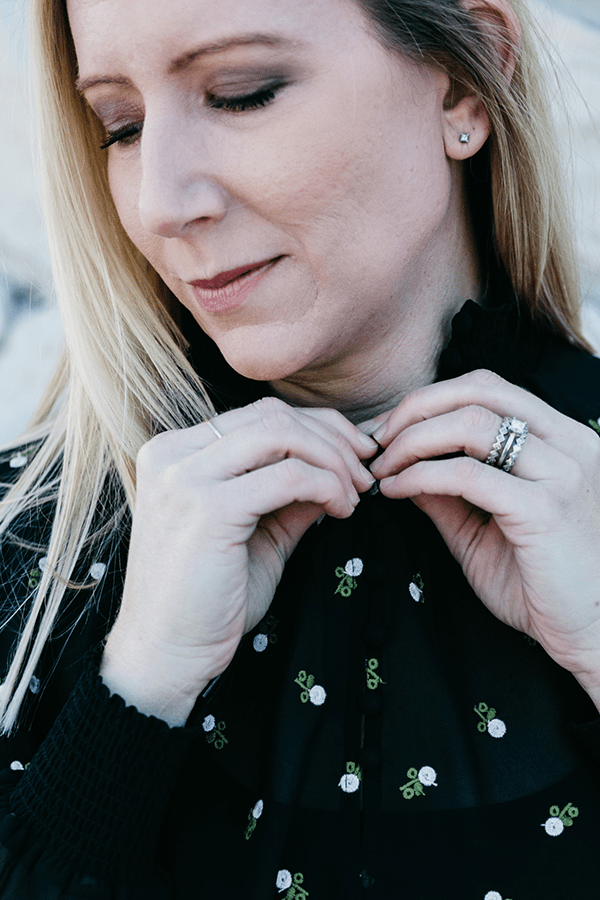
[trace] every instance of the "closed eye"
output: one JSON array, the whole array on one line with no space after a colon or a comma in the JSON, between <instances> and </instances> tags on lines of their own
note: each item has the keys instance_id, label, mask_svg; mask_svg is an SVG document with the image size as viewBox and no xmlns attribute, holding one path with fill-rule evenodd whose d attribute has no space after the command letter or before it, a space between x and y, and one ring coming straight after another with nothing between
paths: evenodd
<instances>
[{"instance_id":1,"label":"closed eye","mask_svg":"<svg viewBox=\"0 0 600 900\"><path fill-rule=\"evenodd\" d=\"M113 132L108 132L108 138L100 144L102 150L106 149L115 143L130 144L139 136L142 130L142 124L135 123L124 127Z\"/></svg>"},{"instance_id":2,"label":"closed eye","mask_svg":"<svg viewBox=\"0 0 600 900\"><path fill-rule=\"evenodd\" d=\"M251 94L233 97L220 97L212 94L208 94L207 101L211 109L222 109L233 112L240 112L257 109L266 106L274 100L277 92L284 85L272 85Z\"/></svg>"},{"instance_id":3,"label":"closed eye","mask_svg":"<svg viewBox=\"0 0 600 900\"><path fill-rule=\"evenodd\" d=\"M246 95L230 97L222 97L208 93L207 98L207 105L212 109L220 109L230 112L241 112L255 110L266 106L274 100L278 91L285 85L275 84ZM106 149L114 144L121 144L126 145L134 143L142 132L142 123L133 123L108 134L107 139L100 144L102 150Z\"/></svg>"}]
</instances>

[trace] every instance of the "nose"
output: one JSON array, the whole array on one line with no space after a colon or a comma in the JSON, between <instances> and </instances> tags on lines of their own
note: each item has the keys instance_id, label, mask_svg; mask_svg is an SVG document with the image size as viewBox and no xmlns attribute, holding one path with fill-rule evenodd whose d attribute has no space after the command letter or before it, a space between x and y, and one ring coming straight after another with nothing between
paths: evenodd
<instances>
[{"instance_id":1,"label":"nose","mask_svg":"<svg viewBox=\"0 0 600 900\"><path fill-rule=\"evenodd\" d=\"M177 121L171 116L149 118L147 114L141 138L141 177L139 193L139 214L142 228L164 238L183 237L196 224L210 225L221 220L227 212L228 196L211 162L206 136L202 136L198 123L185 121L185 117L177 116Z\"/></svg>"}]
</instances>

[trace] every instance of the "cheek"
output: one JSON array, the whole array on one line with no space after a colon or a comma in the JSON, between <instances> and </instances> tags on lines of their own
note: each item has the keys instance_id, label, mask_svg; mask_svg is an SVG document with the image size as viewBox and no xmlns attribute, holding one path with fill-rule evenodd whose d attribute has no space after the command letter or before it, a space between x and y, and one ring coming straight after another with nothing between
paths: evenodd
<instances>
[{"instance_id":1,"label":"cheek","mask_svg":"<svg viewBox=\"0 0 600 900\"><path fill-rule=\"evenodd\" d=\"M132 242L157 270L161 272L161 265L160 254L162 241L142 228L139 215L139 186L141 182L141 173L136 159L133 153L130 157L113 155L109 158L108 173L110 190L117 213L125 231Z\"/></svg>"},{"instance_id":2,"label":"cheek","mask_svg":"<svg viewBox=\"0 0 600 900\"><path fill-rule=\"evenodd\" d=\"M264 217L275 223L298 241L310 259L314 273L321 281L336 265L365 266L365 255L377 266L398 266L403 252L409 256L423 241L443 216L449 201L451 180L440 130L430 110L421 117L410 107L391 110L384 103L374 104L370 94L353 97L339 96L339 102L310 107L263 144L256 155L260 163L255 170L255 202Z\"/></svg>"}]
</instances>

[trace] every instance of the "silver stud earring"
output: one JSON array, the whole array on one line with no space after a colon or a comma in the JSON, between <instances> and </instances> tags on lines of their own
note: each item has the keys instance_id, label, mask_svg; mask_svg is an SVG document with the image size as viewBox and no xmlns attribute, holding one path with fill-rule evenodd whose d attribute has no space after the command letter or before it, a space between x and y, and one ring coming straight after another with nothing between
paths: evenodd
<instances>
[{"instance_id":1,"label":"silver stud earring","mask_svg":"<svg viewBox=\"0 0 600 900\"><path fill-rule=\"evenodd\" d=\"M459 139L461 143L469 143L470 139L470 134L468 133L461 133Z\"/></svg>"}]
</instances>

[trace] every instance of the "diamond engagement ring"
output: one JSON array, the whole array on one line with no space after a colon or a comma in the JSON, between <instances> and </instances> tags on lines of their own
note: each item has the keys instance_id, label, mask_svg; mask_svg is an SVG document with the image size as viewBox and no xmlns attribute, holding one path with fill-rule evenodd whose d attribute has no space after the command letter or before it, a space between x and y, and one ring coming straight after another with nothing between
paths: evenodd
<instances>
[{"instance_id":1,"label":"diamond engagement ring","mask_svg":"<svg viewBox=\"0 0 600 900\"><path fill-rule=\"evenodd\" d=\"M528 424L513 417L504 417L500 429L485 463L494 467L499 468L506 472L510 473L528 434Z\"/></svg>"}]
</instances>

